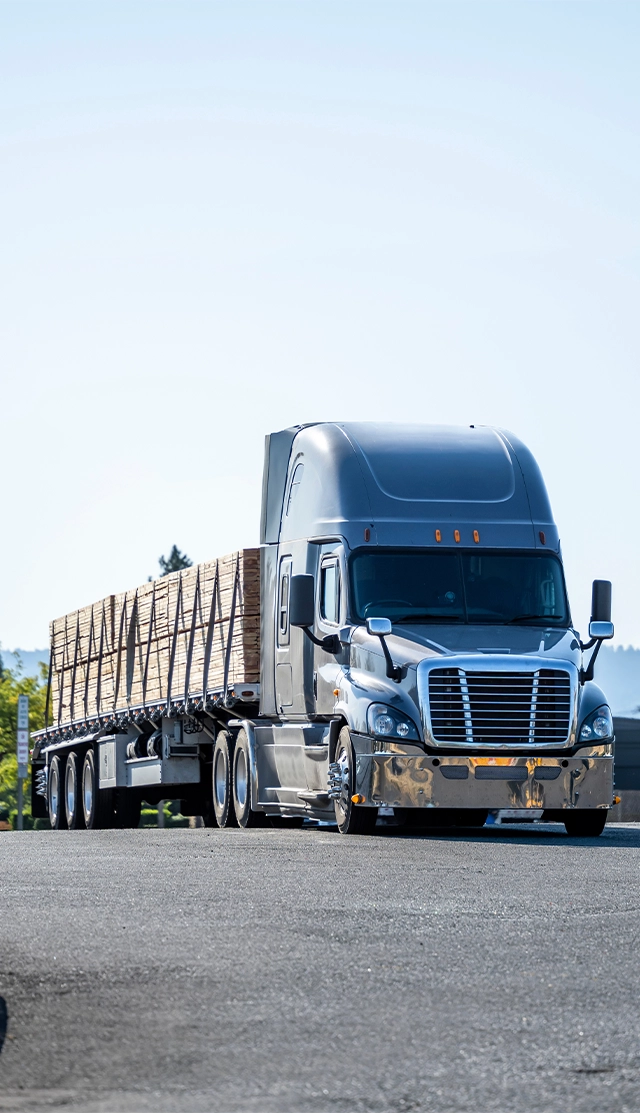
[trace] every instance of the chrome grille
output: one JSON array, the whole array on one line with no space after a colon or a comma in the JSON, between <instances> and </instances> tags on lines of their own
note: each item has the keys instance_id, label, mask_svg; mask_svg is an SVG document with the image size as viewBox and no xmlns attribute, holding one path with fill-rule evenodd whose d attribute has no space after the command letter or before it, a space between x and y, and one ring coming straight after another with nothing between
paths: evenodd
<instances>
[{"instance_id":1,"label":"chrome grille","mask_svg":"<svg viewBox=\"0 0 640 1113\"><path fill-rule=\"evenodd\" d=\"M445 744L513 745L517 746L565 744L570 731L572 698L570 673L559 669L543 669L533 672L517 672L473 671L457 668L434 668L429 671L428 692L432 735L435 741Z\"/></svg>"}]
</instances>

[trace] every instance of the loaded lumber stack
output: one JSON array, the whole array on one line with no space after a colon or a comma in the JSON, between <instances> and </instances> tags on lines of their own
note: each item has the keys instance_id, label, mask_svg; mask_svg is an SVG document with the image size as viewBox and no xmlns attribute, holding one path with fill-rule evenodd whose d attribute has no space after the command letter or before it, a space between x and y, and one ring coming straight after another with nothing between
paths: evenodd
<instances>
[{"instance_id":1,"label":"loaded lumber stack","mask_svg":"<svg viewBox=\"0 0 640 1113\"><path fill-rule=\"evenodd\" d=\"M183 701L242 685L258 685L260 669L260 564L258 549L246 549L161 578L124 593L113 595L53 621L50 626L51 680L49 721L56 726L169 701Z\"/></svg>"}]
</instances>

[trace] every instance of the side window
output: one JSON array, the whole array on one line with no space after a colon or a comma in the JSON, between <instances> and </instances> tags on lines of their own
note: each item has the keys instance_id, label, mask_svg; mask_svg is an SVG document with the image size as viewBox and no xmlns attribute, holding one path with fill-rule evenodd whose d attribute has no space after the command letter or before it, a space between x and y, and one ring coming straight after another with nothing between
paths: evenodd
<instances>
[{"instance_id":1,"label":"side window","mask_svg":"<svg viewBox=\"0 0 640 1113\"><path fill-rule=\"evenodd\" d=\"M286 515L288 516L291 510L295 498L297 494L303 476L304 468L304 462L299 462L296 466L293 473L290 485L286 511Z\"/></svg>"},{"instance_id":2,"label":"side window","mask_svg":"<svg viewBox=\"0 0 640 1113\"><path fill-rule=\"evenodd\" d=\"M340 619L340 574L338 560L332 560L325 563L321 566L320 605L320 614L323 619L331 623L338 624Z\"/></svg>"},{"instance_id":3,"label":"side window","mask_svg":"<svg viewBox=\"0 0 640 1113\"><path fill-rule=\"evenodd\" d=\"M277 620L277 646L286 646L290 644L289 607L289 597L292 562L290 557L281 561L278 591Z\"/></svg>"}]
</instances>

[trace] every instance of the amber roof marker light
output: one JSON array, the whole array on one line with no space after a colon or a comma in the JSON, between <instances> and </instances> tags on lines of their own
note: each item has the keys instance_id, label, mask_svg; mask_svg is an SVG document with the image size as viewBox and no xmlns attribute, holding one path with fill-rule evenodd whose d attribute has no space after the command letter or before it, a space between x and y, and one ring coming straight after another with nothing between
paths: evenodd
<instances>
[{"instance_id":1,"label":"amber roof marker light","mask_svg":"<svg viewBox=\"0 0 640 1113\"><path fill-rule=\"evenodd\" d=\"M480 541L480 535L478 530L474 528L473 535L473 539L475 543L479 543Z\"/></svg>"},{"instance_id":2,"label":"amber roof marker light","mask_svg":"<svg viewBox=\"0 0 640 1113\"><path fill-rule=\"evenodd\" d=\"M460 532L457 528L454 531L454 539L456 543L460 543Z\"/></svg>"},{"instance_id":3,"label":"amber roof marker light","mask_svg":"<svg viewBox=\"0 0 640 1113\"><path fill-rule=\"evenodd\" d=\"M545 532L541 530L540 532L539 530L539 538L542 545L546 545L546 537Z\"/></svg>"},{"instance_id":4,"label":"amber roof marker light","mask_svg":"<svg viewBox=\"0 0 640 1113\"><path fill-rule=\"evenodd\" d=\"M436 528L435 533L435 539L437 543L441 543L442 537L441 530Z\"/></svg>"}]
</instances>

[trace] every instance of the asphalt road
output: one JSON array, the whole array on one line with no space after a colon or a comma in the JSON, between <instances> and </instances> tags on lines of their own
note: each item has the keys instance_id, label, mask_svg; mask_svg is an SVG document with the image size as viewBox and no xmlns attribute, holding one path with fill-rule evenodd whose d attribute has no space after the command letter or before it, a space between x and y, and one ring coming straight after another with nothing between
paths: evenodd
<instances>
[{"instance_id":1,"label":"asphalt road","mask_svg":"<svg viewBox=\"0 0 640 1113\"><path fill-rule=\"evenodd\" d=\"M0 1111L209 1111L215 1113L398 1113L406 1111L637 1111L640 1107L639 827L608 827L600 840L571 841L561 829L540 826L460 834L397 835L390 828L371 838L345 837L326 829L238 831L176 829L98 832L36 832L0 834L0 990L8 1011L7 1035L0 1057Z\"/></svg>"}]
</instances>

